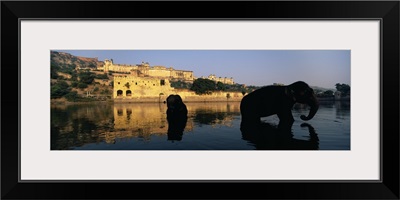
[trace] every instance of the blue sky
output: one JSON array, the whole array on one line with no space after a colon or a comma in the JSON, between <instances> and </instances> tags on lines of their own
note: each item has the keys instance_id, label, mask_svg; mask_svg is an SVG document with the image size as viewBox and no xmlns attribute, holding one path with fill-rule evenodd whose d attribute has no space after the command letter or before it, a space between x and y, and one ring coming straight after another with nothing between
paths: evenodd
<instances>
[{"instance_id":1,"label":"blue sky","mask_svg":"<svg viewBox=\"0 0 400 200\"><path fill-rule=\"evenodd\" d=\"M138 64L142 62L149 62L150 66L159 65L184 70L189 70L194 72L195 77L207 76L214 73L218 77L233 77L235 82L248 85L262 86L277 83L289 84L299 80L305 81L312 86L317 86L327 88L335 88L335 83L341 83L350 84L350 62L351 50L55 50L57 51L69 53L76 56L91 57L97 57L101 62L105 59L113 59L114 63L119 64Z\"/></svg>"}]
</instances>

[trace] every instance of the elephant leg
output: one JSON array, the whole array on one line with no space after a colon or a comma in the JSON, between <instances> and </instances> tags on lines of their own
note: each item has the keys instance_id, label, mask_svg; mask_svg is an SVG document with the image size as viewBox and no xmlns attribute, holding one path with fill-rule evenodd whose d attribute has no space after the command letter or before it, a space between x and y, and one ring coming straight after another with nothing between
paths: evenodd
<instances>
[{"instance_id":1,"label":"elephant leg","mask_svg":"<svg viewBox=\"0 0 400 200\"><path fill-rule=\"evenodd\" d=\"M241 122L241 126L255 126L260 124L261 122L260 117L254 116L242 116Z\"/></svg>"},{"instance_id":2,"label":"elephant leg","mask_svg":"<svg viewBox=\"0 0 400 200\"><path fill-rule=\"evenodd\" d=\"M294 120L291 110L292 109L286 109L278 113L277 114L277 115L280 121L279 124L282 125L287 126L291 126L293 124Z\"/></svg>"}]
</instances>

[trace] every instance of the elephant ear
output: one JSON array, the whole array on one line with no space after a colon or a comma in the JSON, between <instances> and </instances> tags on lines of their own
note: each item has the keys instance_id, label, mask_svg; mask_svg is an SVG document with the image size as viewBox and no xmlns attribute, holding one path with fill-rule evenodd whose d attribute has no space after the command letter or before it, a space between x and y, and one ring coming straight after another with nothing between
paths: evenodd
<instances>
[{"instance_id":1,"label":"elephant ear","mask_svg":"<svg viewBox=\"0 0 400 200\"><path fill-rule=\"evenodd\" d=\"M304 93L306 96L310 96L310 95L314 94L314 90L311 88L307 88Z\"/></svg>"},{"instance_id":2,"label":"elephant ear","mask_svg":"<svg viewBox=\"0 0 400 200\"><path fill-rule=\"evenodd\" d=\"M288 98L294 101L295 103L296 101L295 92L290 88L287 87L285 90L285 91L286 96L290 97Z\"/></svg>"}]
</instances>

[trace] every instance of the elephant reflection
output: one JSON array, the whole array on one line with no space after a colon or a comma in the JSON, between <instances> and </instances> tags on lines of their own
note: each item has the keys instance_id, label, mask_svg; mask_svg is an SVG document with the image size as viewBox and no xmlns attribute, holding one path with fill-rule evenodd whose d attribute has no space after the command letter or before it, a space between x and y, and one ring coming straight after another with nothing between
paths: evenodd
<instances>
[{"instance_id":1,"label":"elephant reflection","mask_svg":"<svg viewBox=\"0 0 400 200\"><path fill-rule=\"evenodd\" d=\"M317 134L314 129L310 124L306 123L301 124L301 127L307 127L309 132L309 140L302 140L293 138L292 130L292 126L280 123L278 126L263 122L251 125L245 124L247 125L242 124L241 129L242 135L242 139L248 141L255 146L257 150L319 150L319 139Z\"/></svg>"},{"instance_id":2,"label":"elephant reflection","mask_svg":"<svg viewBox=\"0 0 400 200\"><path fill-rule=\"evenodd\" d=\"M260 118L277 114L281 124L282 123L292 124L294 121L291 109L295 103L300 103L310 105L310 110L308 116L301 115L301 119L306 121L312 119L317 112L319 105L318 101L314 93L313 89L308 86L305 82L299 81L286 86L267 86L254 91L243 97L240 107L242 118L242 122L247 122L251 123L256 122L260 122Z\"/></svg>"},{"instance_id":3,"label":"elephant reflection","mask_svg":"<svg viewBox=\"0 0 400 200\"><path fill-rule=\"evenodd\" d=\"M180 116L180 117L168 119L168 130L167 134L168 136L168 140L172 140L181 141L182 139L183 133L186 126L187 120L187 116Z\"/></svg>"},{"instance_id":4,"label":"elephant reflection","mask_svg":"<svg viewBox=\"0 0 400 200\"><path fill-rule=\"evenodd\" d=\"M187 115L188 111L186 106L183 102L181 97L178 95L169 95L167 99L167 112L168 130L167 134L168 136L168 140L174 140L178 141L182 140L183 133L186 126L187 120Z\"/></svg>"}]
</instances>

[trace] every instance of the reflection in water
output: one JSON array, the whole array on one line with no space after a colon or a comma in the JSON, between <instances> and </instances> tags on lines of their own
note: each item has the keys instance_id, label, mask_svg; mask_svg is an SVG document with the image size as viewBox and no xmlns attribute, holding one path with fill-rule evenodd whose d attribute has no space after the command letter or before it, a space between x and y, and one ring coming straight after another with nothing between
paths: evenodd
<instances>
[{"instance_id":1,"label":"reflection in water","mask_svg":"<svg viewBox=\"0 0 400 200\"><path fill-rule=\"evenodd\" d=\"M211 125L215 127L217 125L222 125L231 127L235 116L240 116L240 108L239 103L232 103L222 104L218 105L218 104L203 103L193 104L194 111L193 120L196 124L203 125Z\"/></svg>"},{"instance_id":2,"label":"reflection in water","mask_svg":"<svg viewBox=\"0 0 400 200\"><path fill-rule=\"evenodd\" d=\"M187 115L179 115L173 118L171 117L166 118L168 119L168 133L167 131L168 136L168 140L175 141L181 141L182 139L183 133L186 126L187 120Z\"/></svg>"},{"instance_id":3,"label":"reflection in water","mask_svg":"<svg viewBox=\"0 0 400 200\"><path fill-rule=\"evenodd\" d=\"M209 125L228 125L232 123L233 117L238 115L239 111L237 103L189 103L187 106L188 114L169 121L166 114L167 108L166 104L150 103L120 104L103 104L97 105L93 104L65 106L52 106L51 111L51 149L69 149L73 147L78 147L90 143L94 143L98 144L103 142L107 144L115 144L119 142L125 142L134 139L144 142L150 142L153 136L160 136L167 135L167 140L176 141L181 141L183 134L193 132L194 126Z\"/></svg>"},{"instance_id":4,"label":"reflection in water","mask_svg":"<svg viewBox=\"0 0 400 200\"><path fill-rule=\"evenodd\" d=\"M317 150L319 147L319 139L314 128L310 124L306 123L301 124L301 127L307 127L309 132L309 136L308 140L304 140L298 139L293 138L292 125L281 125L276 126L269 123L261 122L262 123L241 124L242 139L248 141L255 146L257 150Z\"/></svg>"},{"instance_id":5,"label":"reflection in water","mask_svg":"<svg viewBox=\"0 0 400 200\"><path fill-rule=\"evenodd\" d=\"M167 117L167 105L163 103L97 104L91 104L60 106L51 106L51 150L81 149L94 149L105 150L109 149L160 150L240 150L263 149L315 149L350 150L350 104L345 102L323 102L316 116L307 124L301 125L300 115L308 112L308 107L295 106L293 110L295 121L292 127L280 128L276 125L279 121L276 116L262 118L263 123L258 126L241 128L240 102L202 103L185 103L188 111L187 117L179 118L175 121L169 121Z\"/></svg>"}]
</instances>

